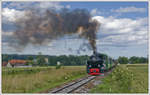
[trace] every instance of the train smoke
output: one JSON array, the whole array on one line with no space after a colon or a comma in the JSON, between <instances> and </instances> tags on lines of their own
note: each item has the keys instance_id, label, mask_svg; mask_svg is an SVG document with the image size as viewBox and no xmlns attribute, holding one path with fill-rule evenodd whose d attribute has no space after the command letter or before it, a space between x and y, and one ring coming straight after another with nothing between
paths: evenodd
<instances>
[{"instance_id":1,"label":"train smoke","mask_svg":"<svg viewBox=\"0 0 150 95\"><path fill-rule=\"evenodd\" d=\"M86 38L94 51L96 51L96 33L100 25L96 20L92 20L92 18L90 14L87 10L83 9L76 9L71 11L67 9L62 9L58 11L54 10L47 10L44 12L38 12L38 11L34 9L29 9L31 10L26 11L24 16L20 18L17 19L15 23L17 27L17 29L14 33L15 36L18 40L21 45L25 46L29 43L36 44L40 44L44 43L48 40L50 42L55 39L62 37L67 34L79 34L79 37L84 38Z\"/></svg>"}]
</instances>

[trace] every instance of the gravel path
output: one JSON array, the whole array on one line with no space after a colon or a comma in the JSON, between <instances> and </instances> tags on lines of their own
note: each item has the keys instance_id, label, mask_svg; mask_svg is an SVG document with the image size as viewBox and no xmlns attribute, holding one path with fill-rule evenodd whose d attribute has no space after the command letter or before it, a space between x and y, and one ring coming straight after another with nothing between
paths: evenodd
<instances>
[{"instance_id":1,"label":"gravel path","mask_svg":"<svg viewBox=\"0 0 150 95\"><path fill-rule=\"evenodd\" d=\"M110 71L105 73L104 76L98 76L94 79L86 84L73 91L72 93L89 93L92 88L102 83L102 81L101 80L106 76L112 72L112 70Z\"/></svg>"}]
</instances>

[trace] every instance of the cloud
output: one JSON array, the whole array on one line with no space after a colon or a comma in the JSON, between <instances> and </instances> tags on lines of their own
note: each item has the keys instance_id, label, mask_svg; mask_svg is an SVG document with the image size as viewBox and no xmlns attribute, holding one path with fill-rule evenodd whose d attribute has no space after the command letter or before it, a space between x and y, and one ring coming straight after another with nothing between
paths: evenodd
<instances>
[{"instance_id":1,"label":"cloud","mask_svg":"<svg viewBox=\"0 0 150 95\"><path fill-rule=\"evenodd\" d=\"M31 8L31 7L35 6L36 3L32 2L2 2L2 7L5 8L14 9L19 10L23 10L27 8Z\"/></svg>"},{"instance_id":2,"label":"cloud","mask_svg":"<svg viewBox=\"0 0 150 95\"><path fill-rule=\"evenodd\" d=\"M90 13L92 15L100 15L101 14L100 10L99 12L97 8L93 9L92 9Z\"/></svg>"},{"instance_id":3,"label":"cloud","mask_svg":"<svg viewBox=\"0 0 150 95\"><path fill-rule=\"evenodd\" d=\"M10 43L14 42L15 38L14 37L13 32L3 32L2 30L2 43Z\"/></svg>"},{"instance_id":4,"label":"cloud","mask_svg":"<svg viewBox=\"0 0 150 95\"><path fill-rule=\"evenodd\" d=\"M66 5L66 9L67 7L68 9L72 7L70 5Z\"/></svg>"},{"instance_id":5,"label":"cloud","mask_svg":"<svg viewBox=\"0 0 150 95\"><path fill-rule=\"evenodd\" d=\"M7 3L5 2L1 4L3 5L2 12L2 22L5 23L15 22L16 18L22 17L25 13L26 11L27 13L27 9L31 9L36 8L34 9L40 8L39 13L43 11L44 10L48 9L52 9L59 10L63 8L69 8L72 6L68 5L64 6L62 5L58 2L34 2L36 3L30 2L31 3L27 2L23 3L21 2L17 3L19 2L13 2Z\"/></svg>"},{"instance_id":6,"label":"cloud","mask_svg":"<svg viewBox=\"0 0 150 95\"><path fill-rule=\"evenodd\" d=\"M63 8L65 7L61 5L57 2L41 2L40 4L39 2L39 7L41 8L48 9L46 8L51 8L58 9L58 10ZM38 4L37 3L37 5L38 5Z\"/></svg>"},{"instance_id":7,"label":"cloud","mask_svg":"<svg viewBox=\"0 0 150 95\"><path fill-rule=\"evenodd\" d=\"M23 16L25 12L24 11L14 10L16 9L3 8L2 11L2 18L3 22L8 22L6 21L11 22L15 22L16 19L22 17Z\"/></svg>"},{"instance_id":8,"label":"cloud","mask_svg":"<svg viewBox=\"0 0 150 95\"><path fill-rule=\"evenodd\" d=\"M2 30L2 36L12 36L13 34L13 32L3 32Z\"/></svg>"},{"instance_id":9,"label":"cloud","mask_svg":"<svg viewBox=\"0 0 150 95\"><path fill-rule=\"evenodd\" d=\"M138 12L142 13L146 12L146 8L139 8L132 6L130 7L124 7L126 8L121 7L118 9L112 9L111 12L124 13L129 13Z\"/></svg>"},{"instance_id":10,"label":"cloud","mask_svg":"<svg viewBox=\"0 0 150 95\"><path fill-rule=\"evenodd\" d=\"M65 6L62 5L58 2L8 2L10 3L6 2L3 2L2 4L3 8L6 8L19 10L23 10L31 8L31 9L34 8L43 8L41 9L53 8L58 9L58 10L65 7Z\"/></svg>"},{"instance_id":11,"label":"cloud","mask_svg":"<svg viewBox=\"0 0 150 95\"><path fill-rule=\"evenodd\" d=\"M120 19L112 17L107 17L107 18L100 16L96 16L92 18L95 19L101 23L101 25L100 29L98 33L98 41L99 39L98 43L99 45L114 46L118 47L118 46L122 47L129 46L145 44L147 44L148 40L148 19L146 18L139 18L134 20L129 18L120 18Z\"/></svg>"},{"instance_id":12,"label":"cloud","mask_svg":"<svg viewBox=\"0 0 150 95\"><path fill-rule=\"evenodd\" d=\"M101 15L101 12L97 9L93 9L91 12L91 14L95 17L92 18L98 20L101 24L100 30L99 30L98 34L97 45L101 47L106 47L103 49L106 49L113 46L114 47L122 47L135 46L137 45L142 46L146 44L147 46L148 38L148 19L146 18L138 18L134 19L128 18L117 18L110 16L111 17L98 16L94 16L95 15ZM59 4L61 3L52 3L52 2L47 4L45 3L11 3L2 9L2 23L10 22L14 22L15 20L15 18L17 18L21 16L25 13L27 7L28 9L30 6L34 8L39 8L39 5L41 9L53 8L57 8L58 10L62 8L68 8L72 7L69 5L63 6ZM64 42L62 41L54 43L48 46L41 47L41 52L42 50L46 53L44 54L63 54L68 53L67 49L65 48L68 48L73 51L76 52L76 49L78 49L80 45L79 46L79 42L82 46L82 40L74 40L73 37L68 36L70 37L71 40L67 41L67 45L65 45L65 40ZM16 53L15 49L13 49L7 45L8 39L9 40L14 40L12 36L12 33L7 31L3 31L2 34L2 42L3 52L11 52ZM131 7L122 8L121 6L121 8L114 10L110 10L113 12L128 13L133 12L137 12L144 13L146 9L142 8ZM35 52L35 54L39 52L36 51L40 50L36 47L33 47L32 49L29 47L28 46L24 52L25 53L30 53ZM49 49L49 52L47 52L48 50L46 49ZM8 26L5 27L8 29ZM6 46L8 47L6 48L5 48ZM12 30L14 29L9 29ZM74 46L73 48L71 47ZM123 10L124 8L124 12Z\"/></svg>"}]
</instances>

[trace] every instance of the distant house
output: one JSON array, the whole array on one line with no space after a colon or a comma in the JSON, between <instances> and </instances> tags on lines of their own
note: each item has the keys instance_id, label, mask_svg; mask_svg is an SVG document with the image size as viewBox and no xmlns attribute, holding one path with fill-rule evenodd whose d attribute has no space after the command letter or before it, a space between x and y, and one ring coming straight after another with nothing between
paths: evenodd
<instances>
[{"instance_id":1,"label":"distant house","mask_svg":"<svg viewBox=\"0 0 150 95\"><path fill-rule=\"evenodd\" d=\"M7 67L33 67L31 66L27 66L28 62L29 61L24 60L20 60L12 59L14 60L10 60L7 65Z\"/></svg>"}]
</instances>

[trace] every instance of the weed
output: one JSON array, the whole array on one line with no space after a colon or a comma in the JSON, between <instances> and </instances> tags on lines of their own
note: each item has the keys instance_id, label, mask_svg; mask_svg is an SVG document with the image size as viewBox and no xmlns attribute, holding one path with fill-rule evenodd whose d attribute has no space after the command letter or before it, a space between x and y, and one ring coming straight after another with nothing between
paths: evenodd
<instances>
[{"instance_id":1,"label":"weed","mask_svg":"<svg viewBox=\"0 0 150 95\"><path fill-rule=\"evenodd\" d=\"M117 67L116 67L114 71L108 76L103 79L102 82L104 82L91 90L92 93L147 93L148 91L148 64L147 67L145 65L135 66L137 65L128 66L130 65L125 66L127 65L121 65Z\"/></svg>"},{"instance_id":2,"label":"weed","mask_svg":"<svg viewBox=\"0 0 150 95\"><path fill-rule=\"evenodd\" d=\"M20 73L11 73L7 74L6 72L8 72L8 68L3 68L3 72L5 72L6 73L2 73L2 92L5 93L35 93L49 90L56 87L57 86L75 79L82 77L86 75L85 67L83 66L63 66L65 67L56 70L54 67L49 67L44 69L44 67L34 67L31 72L34 71L35 71L34 73L30 73L28 74L26 70L30 69L28 68L19 68L9 69L10 73L12 69L14 71L20 70ZM40 71L36 71L37 68Z\"/></svg>"}]
</instances>

